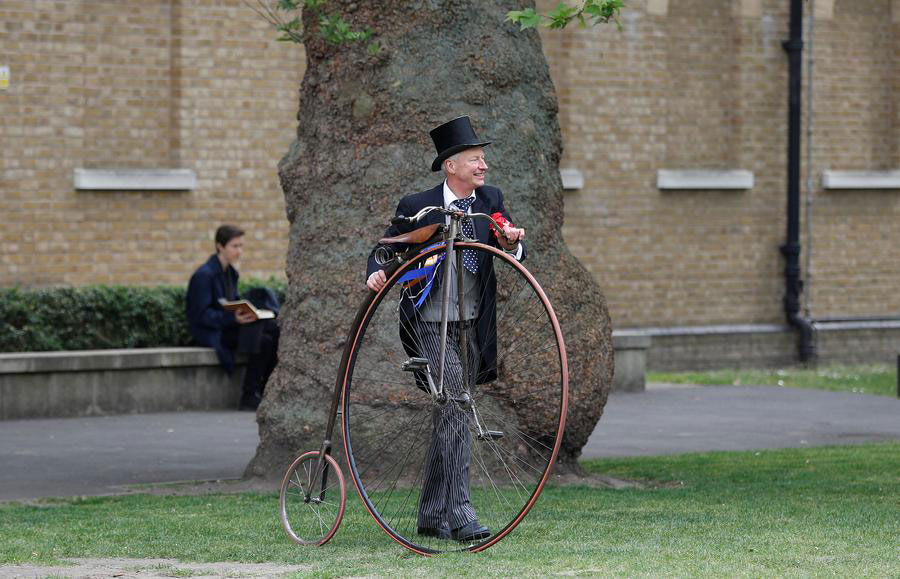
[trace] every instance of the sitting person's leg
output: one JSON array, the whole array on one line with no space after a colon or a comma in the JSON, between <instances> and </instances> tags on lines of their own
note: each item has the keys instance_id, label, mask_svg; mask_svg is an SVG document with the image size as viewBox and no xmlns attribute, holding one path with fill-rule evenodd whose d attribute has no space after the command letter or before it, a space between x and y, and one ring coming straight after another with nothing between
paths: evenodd
<instances>
[{"instance_id":1,"label":"sitting person's leg","mask_svg":"<svg viewBox=\"0 0 900 579\"><path fill-rule=\"evenodd\" d=\"M255 409L260 402L265 385L277 362L277 352L279 336L279 329L274 320L262 320L242 329L241 346L238 350L247 354L247 367L242 390L241 408L250 409Z\"/></svg>"}]
</instances>

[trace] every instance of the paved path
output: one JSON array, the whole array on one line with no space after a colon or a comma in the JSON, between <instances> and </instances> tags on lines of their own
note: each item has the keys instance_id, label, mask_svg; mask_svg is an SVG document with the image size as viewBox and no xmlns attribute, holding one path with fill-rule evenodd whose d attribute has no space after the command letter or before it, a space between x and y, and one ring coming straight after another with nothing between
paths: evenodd
<instances>
[{"instance_id":1,"label":"paved path","mask_svg":"<svg viewBox=\"0 0 900 579\"><path fill-rule=\"evenodd\" d=\"M192 480L240 478L257 445L257 426L253 412L187 412L175 413L41 420L0 421L0 501L52 496L95 495L122 492L124 485ZM649 455L700 451L812 446L900 439L900 400L885 397L768 387L650 387L646 393L611 395L603 417L584 450L583 457Z\"/></svg>"},{"instance_id":2,"label":"paved path","mask_svg":"<svg viewBox=\"0 0 900 579\"><path fill-rule=\"evenodd\" d=\"M121 492L123 485L242 477L244 468L255 453L258 438L254 412L227 412L188 412L96 417L0 421L0 500L21 499L51 496L96 495Z\"/></svg>"},{"instance_id":3,"label":"paved path","mask_svg":"<svg viewBox=\"0 0 900 579\"><path fill-rule=\"evenodd\" d=\"M694 386L688 387L652 385L647 392L636 394L618 394L610 397L603 416L583 450L583 458L667 454L719 450L739 450L834 445L891 440L900 440L900 400L888 397L793 388L734 386Z\"/></svg>"}]
</instances>

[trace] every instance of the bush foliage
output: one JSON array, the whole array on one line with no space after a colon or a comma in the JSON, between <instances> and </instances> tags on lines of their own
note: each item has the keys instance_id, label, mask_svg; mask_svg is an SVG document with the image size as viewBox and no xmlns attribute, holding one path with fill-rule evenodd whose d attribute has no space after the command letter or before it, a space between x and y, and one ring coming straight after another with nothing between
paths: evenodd
<instances>
[{"instance_id":1,"label":"bush foliage","mask_svg":"<svg viewBox=\"0 0 900 579\"><path fill-rule=\"evenodd\" d=\"M86 286L28 290L17 288L0 288L0 352L11 352L190 346L192 342L185 316L185 288L174 286L144 287L120 286ZM239 290L243 295L249 288L264 286L273 289L283 304L286 288L286 282L272 278L268 280L255 280L241 281Z\"/></svg>"}]
</instances>

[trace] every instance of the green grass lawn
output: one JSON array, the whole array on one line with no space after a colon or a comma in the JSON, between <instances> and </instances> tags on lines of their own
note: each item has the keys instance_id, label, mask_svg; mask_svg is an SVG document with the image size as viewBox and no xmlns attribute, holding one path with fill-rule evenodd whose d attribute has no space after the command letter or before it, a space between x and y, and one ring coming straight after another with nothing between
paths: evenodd
<instances>
[{"instance_id":1,"label":"green grass lawn","mask_svg":"<svg viewBox=\"0 0 900 579\"><path fill-rule=\"evenodd\" d=\"M646 374L647 382L678 383L712 385L760 385L819 389L823 390L893 396L897 396L897 375L896 366L884 365L857 365L853 366L835 365L814 369L794 368L750 370L723 370L703 372L684 372L672 373L652 372Z\"/></svg>"},{"instance_id":2,"label":"green grass lawn","mask_svg":"<svg viewBox=\"0 0 900 579\"><path fill-rule=\"evenodd\" d=\"M191 497L142 495L49 501L38 505L0 504L0 565L19 562L52 563L71 557L173 558L193 562L216 561L275 562L304 565L312 576L545 576L557 573L588 576L785 576L896 577L900 574L900 442L852 446L585 461L587 471L654 482L646 489L613 490L583 487L549 487L526 519L508 538L482 554L456 553L428 559L407 553L374 525L355 495L348 497L348 513L336 537L325 547L298 547L289 542L278 524L276 494L223 494Z\"/></svg>"}]
</instances>

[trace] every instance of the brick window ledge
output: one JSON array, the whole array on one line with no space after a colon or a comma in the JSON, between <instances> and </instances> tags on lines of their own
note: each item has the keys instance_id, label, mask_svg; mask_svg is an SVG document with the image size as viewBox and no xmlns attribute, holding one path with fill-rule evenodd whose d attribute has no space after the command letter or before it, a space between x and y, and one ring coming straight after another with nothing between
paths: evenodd
<instances>
[{"instance_id":1,"label":"brick window ledge","mask_svg":"<svg viewBox=\"0 0 900 579\"><path fill-rule=\"evenodd\" d=\"M79 190L117 190L154 191L169 190L186 191L193 190L196 186L196 176L193 170L189 169L91 169L75 168L74 173L74 189Z\"/></svg>"}]
</instances>

